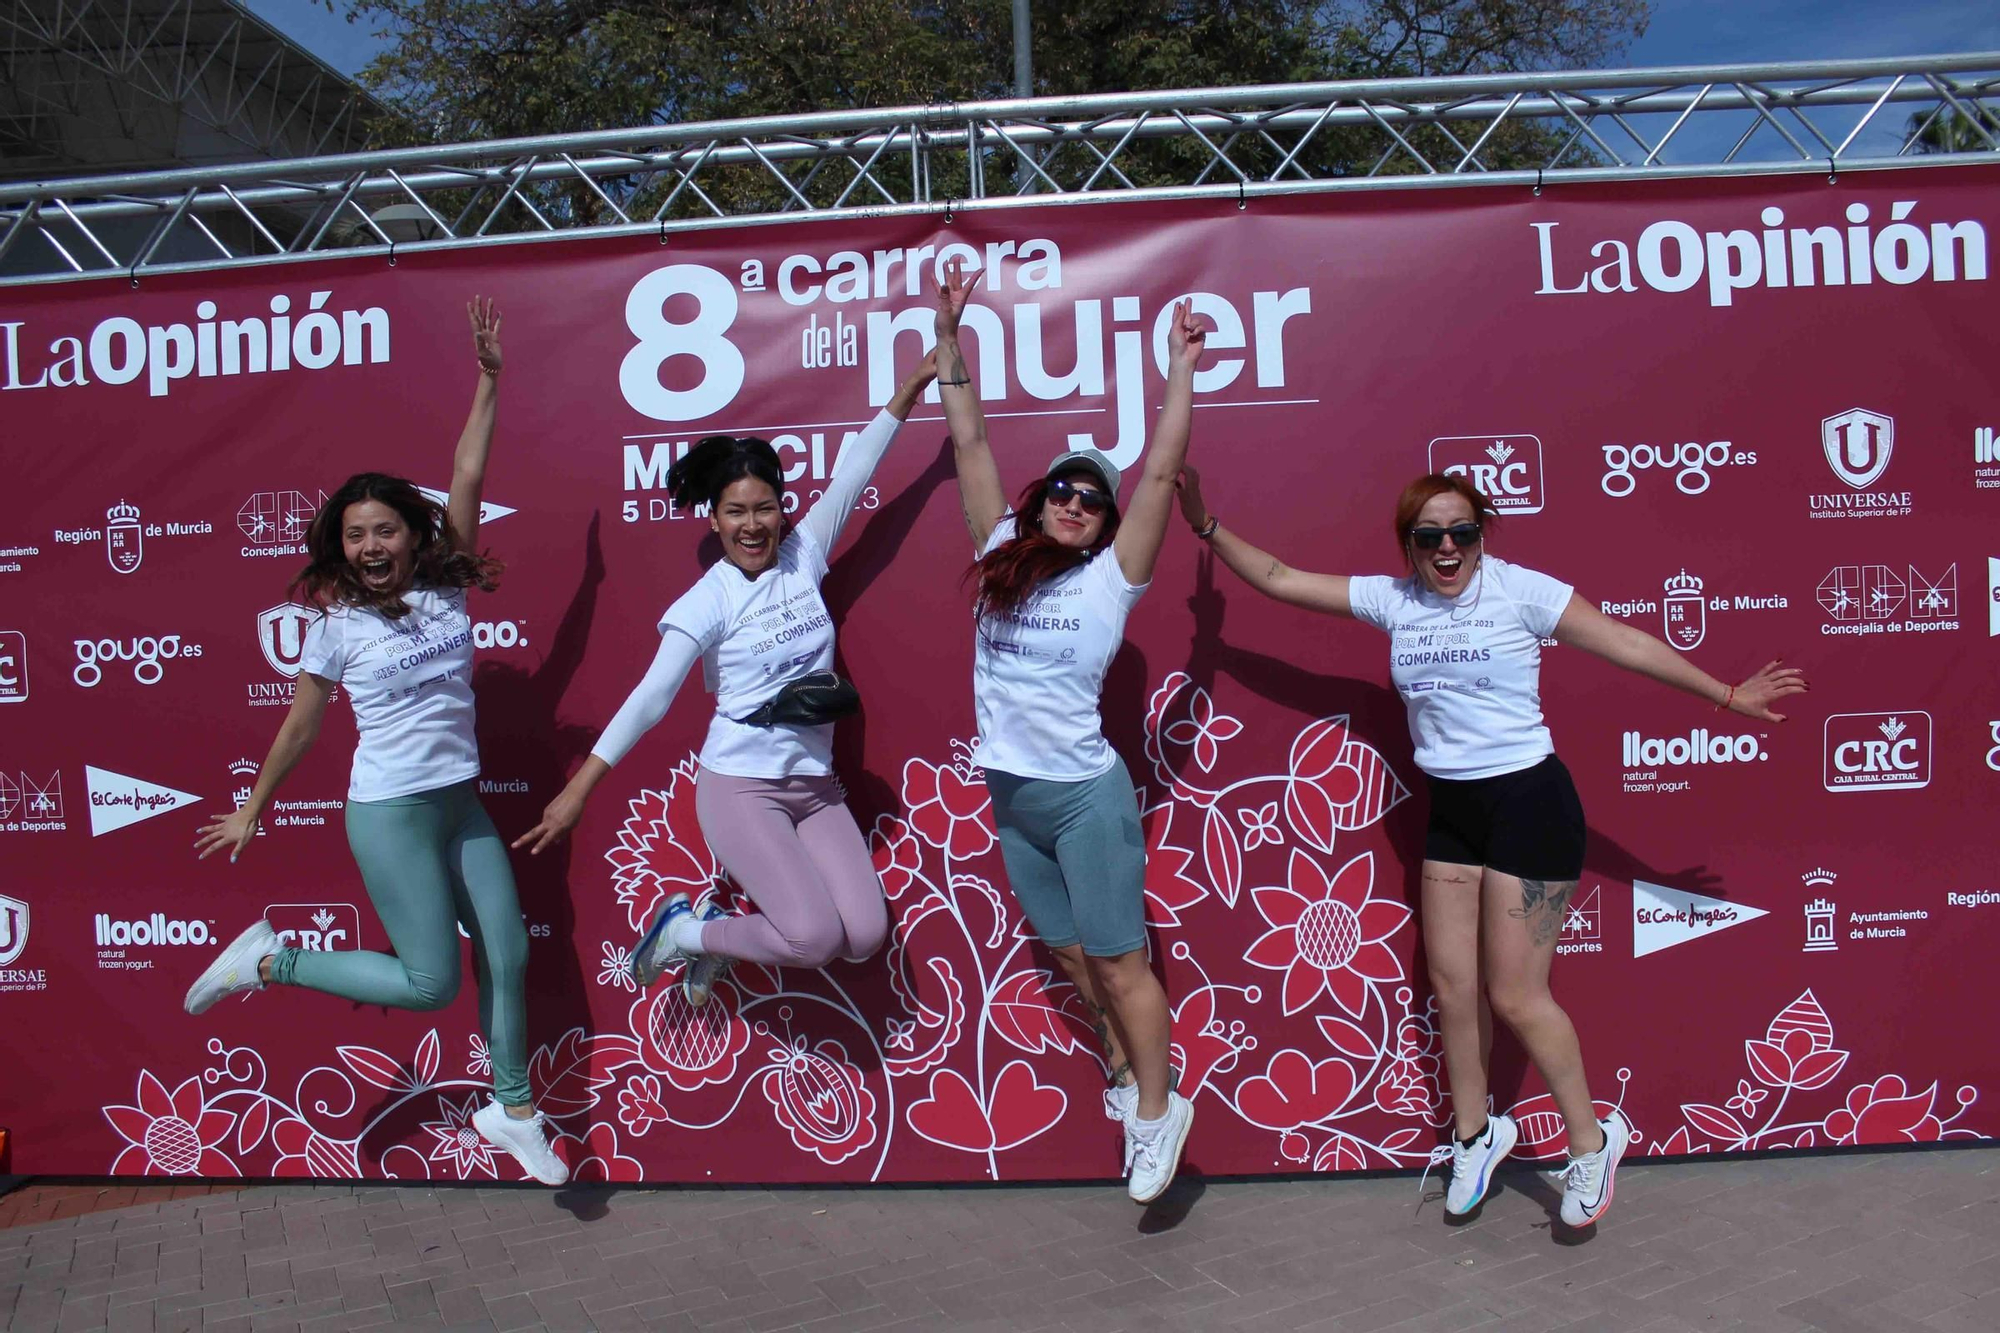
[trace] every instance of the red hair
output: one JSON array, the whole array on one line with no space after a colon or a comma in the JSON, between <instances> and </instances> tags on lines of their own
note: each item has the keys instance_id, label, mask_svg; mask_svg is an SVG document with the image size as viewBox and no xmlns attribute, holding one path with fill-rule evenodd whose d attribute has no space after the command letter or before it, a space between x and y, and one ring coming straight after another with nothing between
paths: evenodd
<instances>
[{"instance_id":1,"label":"red hair","mask_svg":"<svg viewBox=\"0 0 2000 1333\"><path fill-rule=\"evenodd\" d=\"M967 579L977 578L976 609L981 616L989 612L1009 613L1018 609L1041 584L1083 564L1114 540L1120 521L1115 501L1106 509L1098 538L1088 551L1063 545L1044 533L1039 522L1048 497L1049 478L1038 479L1020 494L1013 511L1015 535L974 563L967 571Z\"/></svg>"},{"instance_id":2,"label":"red hair","mask_svg":"<svg viewBox=\"0 0 2000 1333\"><path fill-rule=\"evenodd\" d=\"M1408 535L1423 507L1431 500L1442 494L1454 494L1465 500L1472 508L1475 519L1488 531L1498 527L1499 515L1491 500L1482 492L1461 477L1433 472L1418 478L1405 487L1396 505L1394 524L1395 541L1408 567L1411 563L1408 548Z\"/></svg>"}]
</instances>

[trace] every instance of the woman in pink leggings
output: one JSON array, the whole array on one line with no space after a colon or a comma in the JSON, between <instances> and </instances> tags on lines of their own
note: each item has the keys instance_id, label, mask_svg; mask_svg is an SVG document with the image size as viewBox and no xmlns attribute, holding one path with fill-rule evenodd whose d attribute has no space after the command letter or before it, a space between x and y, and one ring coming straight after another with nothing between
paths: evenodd
<instances>
[{"instance_id":1,"label":"woman in pink leggings","mask_svg":"<svg viewBox=\"0 0 2000 1333\"><path fill-rule=\"evenodd\" d=\"M833 727L774 719L775 703L787 685L832 668L835 630L819 591L833 548L882 455L935 373L934 358L926 358L872 422L843 449L825 492L796 526L787 522L782 469L773 446L761 439L709 436L671 468L666 482L677 505L705 505L724 555L658 621L661 643L651 666L537 826L515 842L536 854L572 830L592 789L663 715L697 659L717 704L699 759L696 806L702 831L723 867L761 911L731 917L711 894L698 908L683 892L670 896L634 953L632 974L645 986L679 963L689 1003L700 1007L730 960L818 968L837 956L859 961L879 949L889 926L879 879L831 764Z\"/></svg>"}]
</instances>

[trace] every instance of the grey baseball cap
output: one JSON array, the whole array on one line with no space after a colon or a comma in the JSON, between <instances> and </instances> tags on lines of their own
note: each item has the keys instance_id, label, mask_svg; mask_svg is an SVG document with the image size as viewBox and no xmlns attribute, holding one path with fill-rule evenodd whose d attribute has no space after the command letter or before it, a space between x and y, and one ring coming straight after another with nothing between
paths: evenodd
<instances>
[{"instance_id":1,"label":"grey baseball cap","mask_svg":"<svg viewBox=\"0 0 2000 1333\"><path fill-rule=\"evenodd\" d=\"M1044 476L1052 479L1066 471L1086 470L1096 474L1108 493L1115 499L1121 479L1120 470L1101 452L1094 449L1083 449L1064 452L1053 459Z\"/></svg>"}]
</instances>

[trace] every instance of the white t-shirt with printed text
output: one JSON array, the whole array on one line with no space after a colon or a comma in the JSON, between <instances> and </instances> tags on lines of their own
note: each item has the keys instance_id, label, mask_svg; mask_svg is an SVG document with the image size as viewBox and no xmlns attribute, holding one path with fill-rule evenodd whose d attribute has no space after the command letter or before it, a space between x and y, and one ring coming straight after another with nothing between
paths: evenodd
<instances>
[{"instance_id":1,"label":"white t-shirt with printed text","mask_svg":"<svg viewBox=\"0 0 2000 1333\"><path fill-rule=\"evenodd\" d=\"M474 650L465 589L414 588L403 596L409 613L394 621L373 608L335 605L313 621L305 636L300 669L338 684L348 693L358 732L348 796L353 801L381 801L446 787L478 777L479 767L471 676Z\"/></svg>"},{"instance_id":2,"label":"white t-shirt with printed text","mask_svg":"<svg viewBox=\"0 0 2000 1333\"><path fill-rule=\"evenodd\" d=\"M1482 557L1470 587L1455 599L1427 591L1417 577L1362 576L1350 580L1350 603L1355 617L1391 634L1391 681L1406 704L1418 768L1434 777L1463 780L1497 776L1531 767L1555 750L1541 711L1539 679L1541 642L1552 635L1574 591L1569 584L1489 555Z\"/></svg>"},{"instance_id":3,"label":"white t-shirt with printed text","mask_svg":"<svg viewBox=\"0 0 2000 1333\"><path fill-rule=\"evenodd\" d=\"M752 579L727 558L717 562L660 617L660 632L678 631L693 639L701 654L705 687L715 695L716 709L699 756L702 767L736 777L779 778L796 774L825 775L832 771L833 725L756 727L738 721L771 700L790 681L834 666L835 627L818 588L828 569L828 561L811 525L799 524L781 540L775 565Z\"/></svg>"},{"instance_id":4,"label":"white t-shirt with printed text","mask_svg":"<svg viewBox=\"0 0 2000 1333\"><path fill-rule=\"evenodd\" d=\"M1100 776L1119 761L1102 732L1100 701L1105 672L1123 640L1127 616L1149 585L1132 585L1125 578L1113 547L1107 545L1085 564L1041 584L1014 613L982 615L976 622L973 695L980 742L972 758L977 765L1019 777L1078 782ZM1016 534L1016 518L1011 512L999 521L980 555L986 556Z\"/></svg>"}]
</instances>

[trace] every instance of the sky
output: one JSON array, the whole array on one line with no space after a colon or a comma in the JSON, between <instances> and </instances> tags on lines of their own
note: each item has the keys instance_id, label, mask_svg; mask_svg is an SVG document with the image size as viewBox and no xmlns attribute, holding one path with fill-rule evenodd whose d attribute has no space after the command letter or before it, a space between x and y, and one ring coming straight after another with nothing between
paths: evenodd
<instances>
[{"instance_id":1,"label":"sky","mask_svg":"<svg viewBox=\"0 0 2000 1333\"><path fill-rule=\"evenodd\" d=\"M1650 29L1614 63L1624 67L1862 58L2000 50L2000 3L1990 0L1672 0L1656 0ZM384 42L367 24L351 24L316 0L246 0L249 8L345 74L357 73ZM1713 146L1719 134L1725 149L1741 129L1717 122L1687 142L1698 156L1721 151ZM1884 115L1881 134L1869 138L1891 152L1903 117ZM1789 150L1767 130L1759 137L1775 153ZM1683 134L1697 129L1692 120Z\"/></svg>"}]
</instances>

